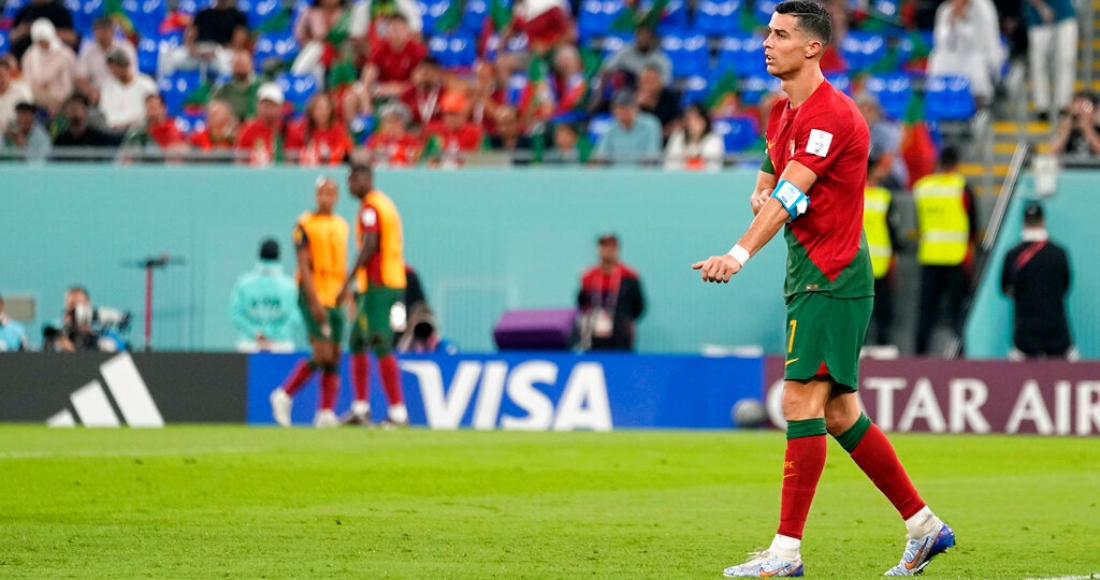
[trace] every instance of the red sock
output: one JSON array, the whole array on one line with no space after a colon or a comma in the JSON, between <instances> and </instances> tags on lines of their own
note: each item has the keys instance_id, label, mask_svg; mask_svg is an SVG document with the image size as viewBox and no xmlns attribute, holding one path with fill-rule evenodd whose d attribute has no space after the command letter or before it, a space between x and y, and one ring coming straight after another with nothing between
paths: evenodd
<instances>
[{"instance_id":1,"label":"red sock","mask_svg":"<svg viewBox=\"0 0 1100 580\"><path fill-rule=\"evenodd\" d=\"M339 376L334 372L326 371L322 373L321 384L320 409L324 410L334 410L339 389Z\"/></svg>"},{"instance_id":2,"label":"red sock","mask_svg":"<svg viewBox=\"0 0 1100 580\"><path fill-rule=\"evenodd\" d=\"M391 353L379 358L379 367L383 388L389 405L403 404L404 402L401 384L401 372L395 356Z\"/></svg>"},{"instance_id":3,"label":"red sock","mask_svg":"<svg viewBox=\"0 0 1100 580\"><path fill-rule=\"evenodd\" d=\"M351 380L354 393L354 397L356 401L367 401L369 393L369 356L365 353L352 353L350 358L351 368Z\"/></svg>"},{"instance_id":4,"label":"red sock","mask_svg":"<svg viewBox=\"0 0 1100 580\"><path fill-rule=\"evenodd\" d=\"M852 451L851 456L855 462L889 500L900 513L903 519L908 519L924 508L925 504L914 487L889 440L877 425L872 424Z\"/></svg>"},{"instance_id":5,"label":"red sock","mask_svg":"<svg viewBox=\"0 0 1100 580\"><path fill-rule=\"evenodd\" d=\"M780 522L778 534L794 538L801 539L808 514L816 488L824 467L827 449L826 439L823 434L792 439L788 439L785 456Z\"/></svg>"},{"instance_id":6,"label":"red sock","mask_svg":"<svg viewBox=\"0 0 1100 580\"><path fill-rule=\"evenodd\" d=\"M307 360L298 363L292 370L283 383L280 388L290 396L294 396L309 380L312 376L315 370Z\"/></svg>"}]
</instances>

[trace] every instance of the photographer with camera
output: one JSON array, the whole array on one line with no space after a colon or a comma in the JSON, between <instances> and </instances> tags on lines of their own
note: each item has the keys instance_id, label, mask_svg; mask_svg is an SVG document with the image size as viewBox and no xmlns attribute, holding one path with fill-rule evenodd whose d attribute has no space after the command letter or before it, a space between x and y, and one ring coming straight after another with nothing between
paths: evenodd
<instances>
[{"instance_id":1,"label":"photographer with camera","mask_svg":"<svg viewBox=\"0 0 1100 580\"><path fill-rule=\"evenodd\" d=\"M1100 124L1097 117L1098 113L1093 96L1087 93L1079 93L1074 98L1067 109L1058 126L1051 144L1051 154L1072 158L1093 158L1100 155Z\"/></svg>"},{"instance_id":2,"label":"photographer with camera","mask_svg":"<svg viewBox=\"0 0 1100 580\"><path fill-rule=\"evenodd\" d=\"M47 326L44 332L43 351L64 352L116 352L130 349L128 345L119 334L128 328L131 315L109 308L94 308L86 289L81 286L73 286L66 292L61 327Z\"/></svg>"}]
</instances>

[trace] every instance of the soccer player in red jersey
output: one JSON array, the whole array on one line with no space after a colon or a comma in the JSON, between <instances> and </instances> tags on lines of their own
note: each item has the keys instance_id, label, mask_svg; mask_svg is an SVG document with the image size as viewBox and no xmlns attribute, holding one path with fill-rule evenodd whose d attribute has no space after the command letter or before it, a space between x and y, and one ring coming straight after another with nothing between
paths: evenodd
<instances>
[{"instance_id":1,"label":"soccer player in red jersey","mask_svg":"<svg viewBox=\"0 0 1100 580\"><path fill-rule=\"evenodd\" d=\"M766 126L767 155L750 202L756 219L729 253L693 264L706 282L726 283L782 228L789 248L785 292L787 308L786 366L782 408L788 424L779 529L769 548L724 571L726 577L779 577L803 575L800 547L804 524L826 460L826 433L833 436L901 514L907 528L907 546L900 563L886 572L887 577L917 575L933 557L954 545L954 532L928 508L914 487L886 436L861 411L858 398L858 358L872 312L873 276L867 245L862 233L863 196L869 150L869 131L854 102L824 80L819 61L832 36L830 18L820 4L798 0L779 3L772 17L764 47L768 72L780 79L787 98L777 99Z\"/></svg>"}]
</instances>

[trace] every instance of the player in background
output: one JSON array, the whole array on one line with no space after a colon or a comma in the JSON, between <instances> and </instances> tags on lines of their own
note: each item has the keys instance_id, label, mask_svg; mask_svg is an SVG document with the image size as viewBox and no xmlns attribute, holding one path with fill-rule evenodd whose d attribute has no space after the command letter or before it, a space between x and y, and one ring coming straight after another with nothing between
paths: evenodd
<instances>
[{"instance_id":1,"label":"player in background","mask_svg":"<svg viewBox=\"0 0 1100 580\"><path fill-rule=\"evenodd\" d=\"M778 532L768 549L754 554L746 563L723 570L726 577L779 577L804 575L800 549L804 525L826 460L826 433L832 435L902 515L907 529L906 547L900 563L886 572L889 577L918 574L934 556L954 545L954 531L933 514L918 494L886 436L861 411L857 397L859 356L872 311L873 275L862 223L869 142L869 129L852 100L826 82L818 64L831 36L830 18L822 7L812 2L798 0L779 3L772 17L764 45L767 71L780 79L787 98L776 100L766 131L768 151L750 202L756 218L729 253L695 263L704 281L725 283L784 226L788 252L785 292L788 318L786 343L787 355L782 406L788 426Z\"/></svg>"},{"instance_id":2,"label":"player in background","mask_svg":"<svg viewBox=\"0 0 1100 580\"><path fill-rule=\"evenodd\" d=\"M317 427L330 427L339 425L334 409L339 388L338 365L345 317L339 306L343 301L349 227L346 221L333 212L339 194L336 182L326 177L319 177L316 183L317 210L301 215L293 233L298 267L299 305L312 348L312 356L306 361L299 362L280 387L271 392L270 400L275 421L283 427L290 427L293 397L308 381L317 369L321 371L321 391L319 407L314 422Z\"/></svg>"},{"instance_id":3,"label":"player in background","mask_svg":"<svg viewBox=\"0 0 1100 580\"><path fill-rule=\"evenodd\" d=\"M402 392L400 368L393 352L394 334L390 319L391 310L406 288L406 270L403 255L403 236L400 216L392 200L382 192L374 189L372 167L366 164L353 164L348 179L349 192L360 202L356 223L360 252L344 285L357 284L356 313L350 335L351 371L354 399L347 423L366 424L370 422L369 389L369 359L366 351L369 347L377 358L384 392L388 403L388 423L397 426L408 425L408 415Z\"/></svg>"}]
</instances>

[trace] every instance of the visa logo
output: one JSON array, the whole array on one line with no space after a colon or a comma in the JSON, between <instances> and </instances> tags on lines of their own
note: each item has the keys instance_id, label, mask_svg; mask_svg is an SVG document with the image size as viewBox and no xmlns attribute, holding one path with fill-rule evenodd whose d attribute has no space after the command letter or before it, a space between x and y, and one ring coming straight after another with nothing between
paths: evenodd
<instances>
[{"instance_id":1,"label":"visa logo","mask_svg":"<svg viewBox=\"0 0 1100 580\"><path fill-rule=\"evenodd\" d=\"M474 403L471 426L476 429L544 430L585 430L608 431L613 427L604 369L599 362L582 362L573 366L566 379L560 399L555 402L535 385L557 386L560 372L557 365L549 361L533 360L523 362L510 369L504 361L461 361L446 388L440 367L435 362L411 360L399 363L403 370L414 375L418 382L428 424L433 429L457 429L470 406ZM500 412L504 397L527 414L518 416Z\"/></svg>"}]
</instances>

